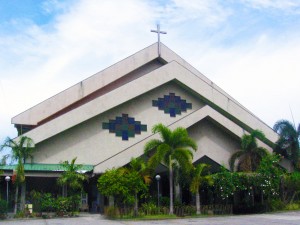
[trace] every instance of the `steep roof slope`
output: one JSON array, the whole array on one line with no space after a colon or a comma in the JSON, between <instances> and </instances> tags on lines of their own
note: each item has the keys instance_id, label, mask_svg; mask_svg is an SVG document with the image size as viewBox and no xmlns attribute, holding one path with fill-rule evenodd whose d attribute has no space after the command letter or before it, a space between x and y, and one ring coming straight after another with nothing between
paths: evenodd
<instances>
[{"instance_id":1,"label":"steep roof slope","mask_svg":"<svg viewBox=\"0 0 300 225\"><path fill-rule=\"evenodd\" d=\"M268 126L220 88L180 57L164 45L161 46L161 57L158 56L157 47L157 43L148 47L77 84L12 118L12 123L18 125L31 125L36 128L25 134L33 138L36 144L93 117L146 92L167 82L175 80L198 95L211 105L215 109L227 117L247 130L256 129L262 130L266 135L269 141L274 143L277 139L277 134Z\"/></svg>"}]
</instances>

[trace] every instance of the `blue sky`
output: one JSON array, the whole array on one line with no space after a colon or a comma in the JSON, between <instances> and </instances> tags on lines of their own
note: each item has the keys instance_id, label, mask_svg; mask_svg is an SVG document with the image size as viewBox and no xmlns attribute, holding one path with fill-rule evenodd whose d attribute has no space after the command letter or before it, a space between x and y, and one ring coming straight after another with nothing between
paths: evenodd
<instances>
[{"instance_id":1,"label":"blue sky","mask_svg":"<svg viewBox=\"0 0 300 225\"><path fill-rule=\"evenodd\" d=\"M70 0L66 1L50 0L0 0L0 102L1 106L0 117L0 142L7 136L16 137L16 131L9 121L12 117L103 69L155 42L157 37L149 31L155 28L158 21L168 34L162 36L162 42L191 64L270 126L280 119L292 120L290 107L297 125L300 121L300 102L299 98L300 70L299 60L300 56L300 1L294 0L229 0L225 1L211 0L198 1L186 0L152 1L148 0L124 0L120 1L110 0Z\"/></svg>"}]
</instances>

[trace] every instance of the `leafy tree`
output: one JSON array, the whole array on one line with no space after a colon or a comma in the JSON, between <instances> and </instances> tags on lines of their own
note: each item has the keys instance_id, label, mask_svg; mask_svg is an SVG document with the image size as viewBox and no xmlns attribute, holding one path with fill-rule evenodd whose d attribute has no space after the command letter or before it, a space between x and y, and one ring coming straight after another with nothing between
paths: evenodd
<instances>
[{"instance_id":1,"label":"leafy tree","mask_svg":"<svg viewBox=\"0 0 300 225\"><path fill-rule=\"evenodd\" d=\"M15 201L14 213L18 212L17 211L18 196L19 188L20 184L21 186L21 210L24 210L25 206L25 193L26 191L24 165L26 162L27 158L33 158L32 154L34 150L34 143L32 139L26 136L22 136L15 140L14 140L8 137L5 141L3 145L1 145L0 150L2 150L6 148L10 148L12 152L11 155L12 161L17 162L16 170L14 173L13 180L16 186Z\"/></svg>"},{"instance_id":2,"label":"leafy tree","mask_svg":"<svg viewBox=\"0 0 300 225\"><path fill-rule=\"evenodd\" d=\"M143 179L140 174L136 171L126 169L122 168L117 169L113 168L105 171L105 173L100 176L98 180L97 186L99 191L105 196L110 197L108 196L113 196L120 199L123 203L127 203L131 204L135 202L135 198L138 193L145 192L148 190L148 186L145 184Z\"/></svg>"},{"instance_id":3,"label":"leafy tree","mask_svg":"<svg viewBox=\"0 0 300 225\"><path fill-rule=\"evenodd\" d=\"M210 185L214 184L213 183L213 180L211 176L209 175L204 175L205 171L209 166L210 165L204 164L199 164L194 167L193 168L191 172L192 179L190 187L190 191L194 194L196 194L196 207L197 211L196 212L197 214L201 214L200 200L200 196L199 189L204 182L206 182Z\"/></svg>"},{"instance_id":4,"label":"leafy tree","mask_svg":"<svg viewBox=\"0 0 300 225\"><path fill-rule=\"evenodd\" d=\"M264 157L263 157L257 171L258 185L261 190L262 190L263 194L263 195L267 196L268 200L271 197L278 196L279 194L280 185L281 177L282 176L284 171L283 170L278 164L279 160L280 162L280 157L277 155L272 155L270 154Z\"/></svg>"},{"instance_id":5,"label":"leafy tree","mask_svg":"<svg viewBox=\"0 0 300 225\"><path fill-rule=\"evenodd\" d=\"M159 133L161 139L155 139L151 140L146 144L144 148L144 152L150 156L148 163L150 168L155 168L160 162L169 168L169 177L170 199L170 209L169 213L172 214L174 213L173 198L173 168L176 166L180 167L184 170L189 170L192 165L193 152L191 150L197 151L197 145L194 140L190 138L186 129L181 127L179 127L172 131L167 127L162 124L156 124L152 129L152 133Z\"/></svg>"},{"instance_id":6,"label":"leafy tree","mask_svg":"<svg viewBox=\"0 0 300 225\"><path fill-rule=\"evenodd\" d=\"M253 130L250 134L245 134L242 136L241 143L241 150L238 151L233 154L229 160L229 164L232 171L234 171L235 160L239 159L238 170L246 172L251 172L256 171L257 168L262 158L268 154L267 150L264 148L258 146L257 142L257 138L261 140L265 140L265 136L261 131L257 130Z\"/></svg>"},{"instance_id":7,"label":"leafy tree","mask_svg":"<svg viewBox=\"0 0 300 225\"><path fill-rule=\"evenodd\" d=\"M77 157L74 158L70 161L72 162L66 161L62 162L61 165L65 170L62 174L57 180L58 184L62 186L66 184L67 188L71 189L72 193L73 194L83 189L83 183L86 179L87 181L87 176L84 174L78 172L82 167L82 165L80 164L75 164Z\"/></svg>"},{"instance_id":8,"label":"leafy tree","mask_svg":"<svg viewBox=\"0 0 300 225\"><path fill-rule=\"evenodd\" d=\"M286 120L280 120L275 123L275 124L273 128L280 136L278 141L276 142L277 146L275 148L275 152L280 154L292 161L293 164L296 169L300 169L298 164L299 160L299 149L300 129L300 124L298 125L298 129L290 122Z\"/></svg>"}]
</instances>

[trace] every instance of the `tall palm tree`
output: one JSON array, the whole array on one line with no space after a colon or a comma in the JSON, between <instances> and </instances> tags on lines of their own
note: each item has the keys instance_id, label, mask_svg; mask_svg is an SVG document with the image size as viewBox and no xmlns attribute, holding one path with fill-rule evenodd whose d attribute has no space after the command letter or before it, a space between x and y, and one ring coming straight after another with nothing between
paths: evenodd
<instances>
[{"instance_id":1,"label":"tall palm tree","mask_svg":"<svg viewBox=\"0 0 300 225\"><path fill-rule=\"evenodd\" d=\"M11 155L12 161L13 161L17 162L16 171L15 169L14 178L16 187L15 200L14 212L16 213L17 211L18 193L19 189L19 185L21 185L21 209L22 211L25 207L25 200L26 186L25 182L24 163L25 165L27 159L29 158L33 159L34 144L33 140L30 138L26 136L21 136L18 140L14 140L8 137L0 147L0 151L6 148L10 148L12 152L11 151Z\"/></svg>"},{"instance_id":2,"label":"tall palm tree","mask_svg":"<svg viewBox=\"0 0 300 225\"><path fill-rule=\"evenodd\" d=\"M190 138L186 129L181 127L179 127L172 131L167 127L162 124L158 124L153 126L152 131L154 133L159 133L161 139L154 139L147 142L144 148L144 152L150 156L148 163L150 168L155 168L160 163L161 163L168 167L169 177L170 201L170 209L169 213L174 215L173 198L173 169L175 165L180 167L184 170L189 170L192 165L193 152L191 150L197 151L197 145L194 140Z\"/></svg>"},{"instance_id":3,"label":"tall palm tree","mask_svg":"<svg viewBox=\"0 0 300 225\"><path fill-rule=\"evenodd\" d=\"M265 140L265 136L262 131L258 130L254 130L249 134L245 134L242 136L241 143L241 149L233 154L229 160L229 164L232 171L234 171L235 160L239 159L238 170L247 172L251 172L256 171L262 158L268 154L267 150L263 147L259 147L257 143L257 138L261 140Z\"/></svg>"},{"instance_id":4,"label":"tall palm tree","mask_svg":"<svg viewBox=\"0 0 300 225\"><path fill-rule=\"evenodd\" d=\"M62 174L58 179L57 181L59 185L63 186L63 185L67 186L67 190L69 188L73 191L75 192L79 190L82 190L84 181L87 180L87 176L84 174L78 172L82 167L83 166L79 164L75 164L77 157L74 158L70 161L72 162L66 161L62 162L61 165L65 170Z\"/></svg>"},{"instance_id":5,"label":"tall palm tree","mask_svg":"<svg viewBox=\"0 0 300 225\"><path fill-rule=\"evenodd\" d=\"M190 191L194 194L196 194L196 214L201 214L200 200L200 196L199 189L204 182L206 182L210 185L211 185L213 184L213 180L211 176L209 175L204 175L206 169L210 167L208 164L199 164L194 167L193 168L191 172L192 180L190 186Z\"/></svg>"},{"instance_id":6,"label":"tall palm tree","mask_svg":"<svg viewBox=\"0 0 300 225\"><path fill-rule=\"evenodd\" d=\"M299 167L298 163L299 161L299 155L300 157L299 151L300 145L299 147L300 131L300 124L298 125L298 129L295 128L297 127L290 122L286 120L280 120L275 123L275 124L273 128L280 136L278 141L276 142L277 146L275 148L275 152L279 153L287 158L292 161L294 167L298 169Z\"/></svg>"}]
</instances>

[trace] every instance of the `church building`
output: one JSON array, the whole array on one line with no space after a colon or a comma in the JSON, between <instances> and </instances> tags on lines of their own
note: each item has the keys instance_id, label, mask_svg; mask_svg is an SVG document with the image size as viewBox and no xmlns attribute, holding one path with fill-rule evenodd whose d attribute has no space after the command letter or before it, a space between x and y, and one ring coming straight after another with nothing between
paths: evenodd
<instances>
[{"instance_id":1,"label":"church building","mask_svg":"<svg viewBox=\"0 0 300 225\"><path fill-rule=\"evenodd\" d=\"M145 143L160 136L151 132L153 125L162 123L172 129L179 127L186 128L191 138L195 140L198 145L198 149L194 154L194 163L206 162L216 168L221 165L229 167L228 161L231 155L240 148L241 137L255 129L259 129L265 134L267 139L258 141L259 145L272 153L272 147L279 137L272 129L223 90L202 74L191 65L163 44L158 42L136 53L46 100L12 118L12 122L18 130L19 134L32 138L35 144L35 149L33 162L28 161L25 167L27 187L31 189L40 183L48 184L49 189L61 173L60 162L77 157L76 163L84 165L81 172L89 174L91 181L88 188L88 200L91 211L94 206L104 206L103 198L97 191L96 182L92 177L97 177L107 169L114 167L121 167L129 163L131 158L142 156ZM7 166L4 174L12 174L12 169Z\"/></svg>"}]
</instances>

